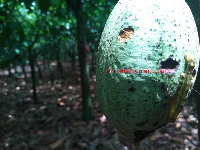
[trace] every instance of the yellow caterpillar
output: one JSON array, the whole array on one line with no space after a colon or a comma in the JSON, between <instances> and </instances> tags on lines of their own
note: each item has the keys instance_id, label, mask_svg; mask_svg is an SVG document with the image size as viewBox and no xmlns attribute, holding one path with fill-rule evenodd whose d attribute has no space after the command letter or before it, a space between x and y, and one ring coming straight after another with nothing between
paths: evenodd
<instances>
[{"instance_id":1,"label":"yellow caterpillar","mask_svg":"<svg viewBox=\"0 0 200 150\"><path fill-rule=\"evenodd\" d=\"M179 85L176 92L173 97L169 99L169 109L170 107L169 116L169 121L173 123L176 119L178 115L182 109L186 98L191 89L191 85L192 86L194 82L194 78L195 74L193 74L193 72L195 65L195 61L193 57L187 54L185 56L185 65L186 63L185 69L186 67L185 73L182 73L181 72Z\"/></svg>"}]
</instances>

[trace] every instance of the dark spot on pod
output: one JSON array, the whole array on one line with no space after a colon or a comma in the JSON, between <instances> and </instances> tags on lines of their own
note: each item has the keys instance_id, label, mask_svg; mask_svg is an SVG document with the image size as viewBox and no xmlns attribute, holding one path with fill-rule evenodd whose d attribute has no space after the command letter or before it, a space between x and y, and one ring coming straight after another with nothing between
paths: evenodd
<instances>
[{"instance_id":1,"label":"dark spot on pod","mask_svg":"<svg viewBox=\"0 0 200 150\"><path fill-rule=\"evenodd\" d=\"M160 46L160 44L156 45L156 46L157 50Z\"/></svg>"},{"instance_id":2,"label":"dark spot on pod","mask_svg":"<svg viewBox=\"0 0 200 150\"><path fill-rule=\"evenodd\" d=\"M136 89L133 87L132 87L127 90L130 92L135 92Z\"/></svg>"},{"instance_id":3,"label":"dark spot on pod","mask_svg":"<svg viewBox=\"0 0 200 150\"><path fill-rule=\"evenodd\" d=\"M163 108L166 108L167 106L167 104L162 105ZM163 117L164 117L164 116L163 115Z\"/></svg>"},{"instance_id":4,"label":"dark spot on pod","mask_svg":"<svg viewBox=\"0 0 200 150\"><path fill-rule=\"evenodd\" d=\"M167 84L163 84L161 87L162 90L163 88L164 93L164 97L165 99L169 97L170 94L167 89L168 87L168 85Z\"/></svg>"},{"instance_id":5,"label":"dark spot on pod","mask_svg":"<svg viewBox=\"0 0 200 150\"><path fill-rule=\"evenodd\" d=\"M136 126L144 126L147 122L148 124L148 120L145 120L145 121L138 123L136 123Z\"/></svg>"},{"instance_id":6,"label":"dark spot on pod","mask_svg":"<svg viewBox=\"0 0 200 150\"><path fill-rule=\"evenodd\" d=\"M132 80L127 80L127 84L128 82L130 85L131 81Z\"/></svg>"},{"instance_id":7,"label":"dark spot on pod","mask_svg":"<svg viewBox=\"0 0 200 150\"><path fill-rule=\"evenodd\" d=\"M110 57L114 57L114 55L112 54L110 54Z\"/></svg>"},{"instance_id":8,"label":"dark spot on pod","mask_svg":"<svg viewBox=\"0 0 200 150\"><path fill-rule=\"evenodd\" d=\"M173 55L170 55L169 58L164 61L161 61L160 66L160 70L165 72L162 73L170 75L174 75L177 70L179 66L179 62L173 59Z\"/></svg>"},{"instance_id":9,"label":"dark spot on pod","mask_svg":"<svg viewBox=\"0 0 200 150\"><path fill-rule=\"evenodd\" d=\"M160 102L154 102L154 104L158 104Z\"/></svg>"},{"instance_id":10,"label":"dark spot on pod","mask_svg":"<svg viewBox=\"0 0 200 150\"><path fill-rule=\"evenodd\" d=\"M121 50L124 50L124 48L122 47L118 48Z\"/></svg>"},{"instance_id":11,"label":"dark spot on pod","mask_svg":"<svg viewBox=\"0 0 200 150\"><path fill-rule=\"evenodd\" d=\"M159 123L160 122L155 122L153 125L153 126L157 126Z\"/></svg>"},{"instance_id":12,"label":"dark spot on pod","mask_svg":"<svg viewBox=\"0 0 200 150\"><path fill-rule=\"evenodd\" d=\"M194 69L192 73L193 78L196 74L196 70Z\"/></svg>"}]
</instances>

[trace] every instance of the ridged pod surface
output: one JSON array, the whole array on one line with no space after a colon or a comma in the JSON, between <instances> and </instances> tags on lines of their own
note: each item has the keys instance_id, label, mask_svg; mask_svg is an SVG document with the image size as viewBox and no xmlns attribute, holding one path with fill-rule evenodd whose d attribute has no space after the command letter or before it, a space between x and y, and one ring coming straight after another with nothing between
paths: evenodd
<instances>
[{"instance_id":1,"label":"ridged pod surface","mask_svg":"<svg viewBox=\"0 0 200 150\"><path fill-rule=\"evenodd\" d=\"M108 19L101 37L97 58L97 95L103 112L112 126L116 128L131 142L138 142L145 138L150 133L169 122L174 122L182 108L185 100L189 94L194 83L196 76L200 54L199 50L198 35L194 19L188 6L184 0L120 0L114 8ZM152 70L152 73L140 73L138 70ZM165 69L163 73L153 73L155 70L159 71ZM136 70L132 73L131 70Z\"/></svg>"}]
</instances>

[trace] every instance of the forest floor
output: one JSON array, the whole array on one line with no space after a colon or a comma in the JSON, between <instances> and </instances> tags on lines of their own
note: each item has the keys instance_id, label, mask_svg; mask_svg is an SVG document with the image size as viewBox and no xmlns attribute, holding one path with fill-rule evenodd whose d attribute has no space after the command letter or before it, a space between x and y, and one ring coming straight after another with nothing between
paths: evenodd
<instances>
[{"instance_id":1,"label":"forest floor","mask_svg":"<svg viewBox=\"0 0 200 150\"><path fill-rule=\"evenodd\" d=\"M90 81L91 94L95 119L92 121L87 122L81 121L81 96L80 73L78 69L72 70L68 63L64 65L66 73L66 81L62 80L59 73L55 73L55 86L51 85L48 69L41 65L43 77L37 80L38 90L38 95L40 103L36 105L33 105L32 96L30 72L30 68L27 66L28 78L24 80L24 75L20 73L15 83L6 70L0 70L0 150L81 150L128 150L130 146L117 131L109 125L99 106L96 95L96 77L94 72L91 72ZM137 150L200 150L200 143L198 140L197 131L198 133L197 126L198 122L194 102L191 98L186 104L175 123L170 123L159 129L135 146ZM54 64L54 71L57 72L55 62Z\"/></svg>"}]
</instances>

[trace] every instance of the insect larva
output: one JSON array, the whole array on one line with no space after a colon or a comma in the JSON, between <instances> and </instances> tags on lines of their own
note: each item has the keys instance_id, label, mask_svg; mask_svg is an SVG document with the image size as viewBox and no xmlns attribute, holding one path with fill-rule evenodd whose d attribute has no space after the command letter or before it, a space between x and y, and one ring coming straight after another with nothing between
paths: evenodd
<instances>
[{"instance_id":1,"label":"insect larva","mask_svg":"<svg viewBox=\"0 0 200 150\"><path fill-rule=\"evenodd\" d=\"M175 94L172 98L172 100L176 99L177 104L175 106L171 106L169 114L169 118L170 122L175 122L176 119L178 115L182 109L186 98L190 91L193 84L194 80L193 70L195 66L195 61L193 57L187 54L186 53L185 58L186 67L185 73L181 73L180 78L180 80L179 85Z\"/></svg>"}]
</instances>

